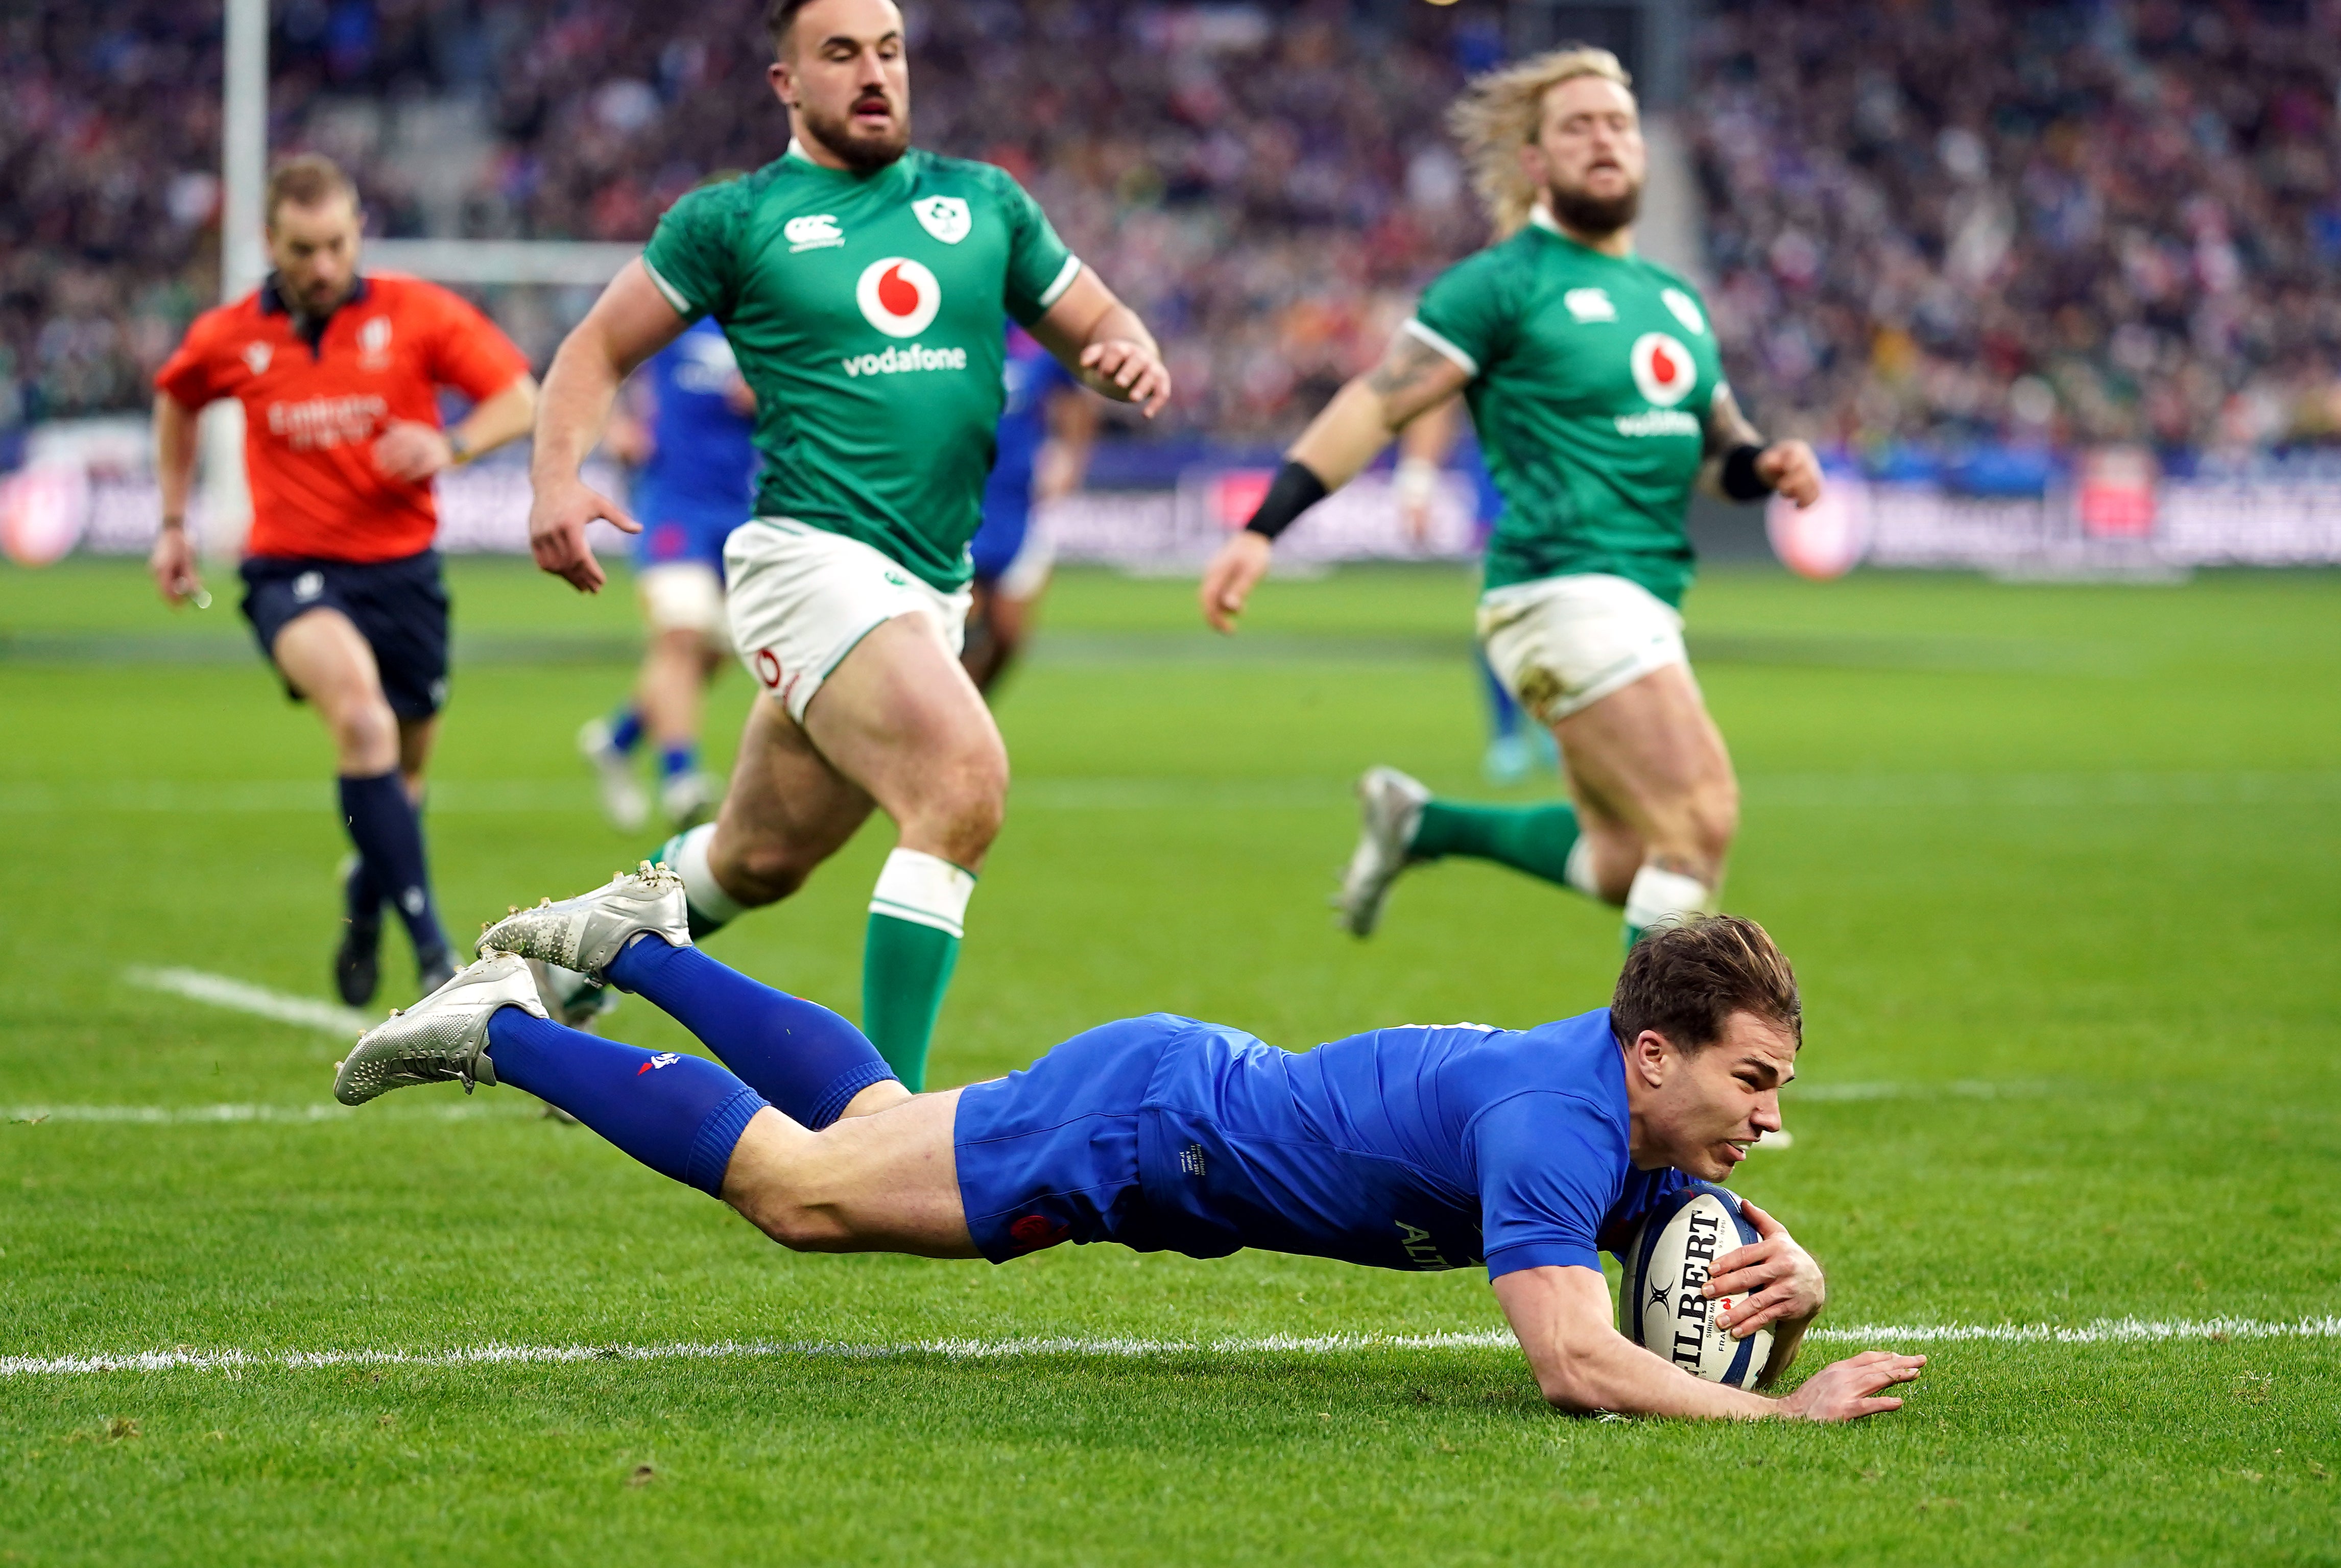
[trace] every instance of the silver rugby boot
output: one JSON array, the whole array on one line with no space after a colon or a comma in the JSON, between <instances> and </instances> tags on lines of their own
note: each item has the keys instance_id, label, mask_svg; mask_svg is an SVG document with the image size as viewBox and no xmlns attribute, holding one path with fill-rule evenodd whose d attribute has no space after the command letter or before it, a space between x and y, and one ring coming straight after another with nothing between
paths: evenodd
<instances>
[{"instance_id":1,"label":"silver rugby boot","mask_svg":"<svg viewBox=\"0 0 2341 1568\"><path fill-rule=\"evenodd\" d=\"M682 877L664 866L643 861L636 872L618 874L609 884L581 896L513 912L487 928L479 941L480 951L503 951L578 972L595 983L606 983L605 968L640 933L652 931L674 947L691 947L688 910Z\"/></svg>"},{"instance_id":2,"label":"silver rugby boot","mask_svg":"<svg viewBox=\"0 0 2341 1568\"><path fill-rule=\"evenodd\" d=\"M410 1008L398 1012L364 1035L345 1060L337 1065L334 1094L341 1103L356 1107L396 1088L459 1080L469 1093L475 1084L496 1084L493 1063L486 1054L488 1021L498 1008L514 1005L543 1019L548 1015L524 959L501 952L475 962Z\"/></svg>"},{"instance_id":3,"label":"silver rugby boot","mask_svg":"<svg viewBox=\"0 0 2341 1568\"><path fill-rule=\"evenodd\" d=\"M1391 887L1403 869L1419 859L1408 849L1431 793L1424 785L1397 769L1379 765L1364 773L1357 786L1361 819L1360 839L1342 876L1341 886L1332 900L1340 927L1360 938L1371 935Z\"/></svg>"}]
</instances>

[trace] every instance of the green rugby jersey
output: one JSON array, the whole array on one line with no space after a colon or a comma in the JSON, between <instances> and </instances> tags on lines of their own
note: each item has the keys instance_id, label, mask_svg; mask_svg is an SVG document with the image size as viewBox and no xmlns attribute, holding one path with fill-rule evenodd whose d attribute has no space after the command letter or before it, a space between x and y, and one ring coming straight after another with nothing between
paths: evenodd
<instances>
[{"instance_id":1,"label":"green rugby jersey","mask_svg":"<svg viewBox=\"0 0 2341 1568\"><path fill-rule=\"evenodd\" d=\"M862 540L944 592L962 588L1004 399L1002 312L1029 326L1072 283L1081 270L1032 198L1002 169L913 150L882 170L866 174L825 169L792 145L788 154L747 176L683 195L662 218L643 258L655 284L686 319L712 313L722 325L758 404L754 442L762 459L755 510Z\"/></svg>"},{"instance_id":2,"label":"green rugby jersey","mask_svg":"<svg viewBox=\"0 0 2341 1568\"><path fill-rule=\"evenodd\" d=\"M1686 519L1710 402L1724 385L1718 347L1691 283L1649 261L1605 255L1563 235L1540 208L1530 226L1451 267L1430 284L1407 329L1471 373L1466 392L1491 478L1507 503L1488 547L1485 586L1491 589L1566 573L1609 573L1635 581L1671 605L1679 605L1694 571Z\"/></svg>"}]
</instances>

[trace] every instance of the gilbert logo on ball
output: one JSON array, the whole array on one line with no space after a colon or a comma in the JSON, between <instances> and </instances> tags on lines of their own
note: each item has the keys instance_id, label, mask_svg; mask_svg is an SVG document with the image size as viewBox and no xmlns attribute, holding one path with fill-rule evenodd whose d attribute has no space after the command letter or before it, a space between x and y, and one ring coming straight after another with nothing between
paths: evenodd
<instances>
[{"instance_id":1,"label":"gilbert logo on ball","mask_svg":"<svg viewBox=\"0 0 2341 1568\"><path fill-rule=\"evenodd\" d=\"M1630 351L1630 366L1638 389L1649 402L1659 407L1673 407L1689 394L1698 378L1696 364L1689 350L1678 340L1667 333L1650 332L1637 338Z\"/></svg>"},{"instance_id":2,"label":"gilbert logo on ball","mask_svg":"<svg viewBox=\"0 0 2341 1568\"><path fill-rule=\"evenodd\" d=\"M921 332L932 322L941 305L941 290L934 274L921 263L908 258L890 257L874 262L862 273L855 290L858 306L871 324L892 337L907 338Z\"/></svg>"},{"instance_id":3,"label":"gilbert logo on ball","mask_svg":"<svg viewBox=\"0 0 2341 1568\"><path fill-rule=\"evenodd\" d=\"M1759 1239L1731 1193L1711 1183L1694 1182L1655 1205L1621 1255L1625 1267L1619 1297L1619 1332L1646 1349L1701 1379L1743 1388L1754 1385L1770 1359L1773 1334L1768 1326L1737 1340L1718 1322L1736 1298L1707 1298L1702 1292L1719 1257Z\"/></svg>"}]
</instances>

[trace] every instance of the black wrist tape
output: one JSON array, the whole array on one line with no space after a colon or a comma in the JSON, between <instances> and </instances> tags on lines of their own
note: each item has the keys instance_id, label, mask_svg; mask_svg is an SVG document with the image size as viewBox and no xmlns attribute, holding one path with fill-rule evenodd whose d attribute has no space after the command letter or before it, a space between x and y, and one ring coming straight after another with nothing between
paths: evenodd
<instances>
[{"instance_id":1,"label":"black wrist tape","mask_svg":"<svg viewBox=\"0 0 2341 1568\"><path fill-rule=\"evenodd\" d=\"M1773 493L1776 487L1760 477L1756 465L1763 449L1754 444L1742 444L1731 450L1724 458L1720 474L1720 487L1724 494L1732 500L1744 502L1760 500Z\"/></svg>"},{"instance_id":2,"label":"black wrist tape","mask_svg":"<svg viewBox=\"0 0 2341 1568\"><path fill-rule=\"evenodd\" d=\"M1309 469L1299 461L1286 461L1255 513L1245 525L1245 529L1272 541L1295 522L1306 511L1329 494L1326 485Z\"/></svg>"}]
</instances>

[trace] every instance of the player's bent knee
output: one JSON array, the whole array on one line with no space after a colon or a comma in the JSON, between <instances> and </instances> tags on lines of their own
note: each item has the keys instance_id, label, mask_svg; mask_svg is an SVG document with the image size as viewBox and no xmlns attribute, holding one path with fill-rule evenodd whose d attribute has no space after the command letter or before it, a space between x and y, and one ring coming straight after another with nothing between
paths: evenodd
<instances>
[{"instance_id":1,"label":"player's bent knee","mask_svg":"<svg viewBox=\"0 0 2341 1568\"><path fill-rule=\"evenodd\" d=\"M729 856L716 876L723 890L744 907L755 908L787 899L802 887L814 868L794 847L782 841L769 840L741 845Z\"/></svg>"},{"instance_id":2,"label":"player's bent knee","mask_svg":"<svg viewBox=\"0 0 2341 1568\"><path fill-rule=\"evenodd\" d=\"M398 720L379 692L334 704L324 715L335 746L345 764L362 764L367 772L385 771L396 765L399 749Z\"/></svg>"},{"instance_id":3,"label":"player's bent knee","mask_svg":"<svg viewBox=\"0 0 2341 1568\"><path fill-rule=\"evenodd\" d=\"M1691 809L1691 833L1703 853L1719 859L1728 853L1739 824L1739 795L1736 781L1727 780L1702 788L1694 798Z\"/></svg>"}]
</instances>

